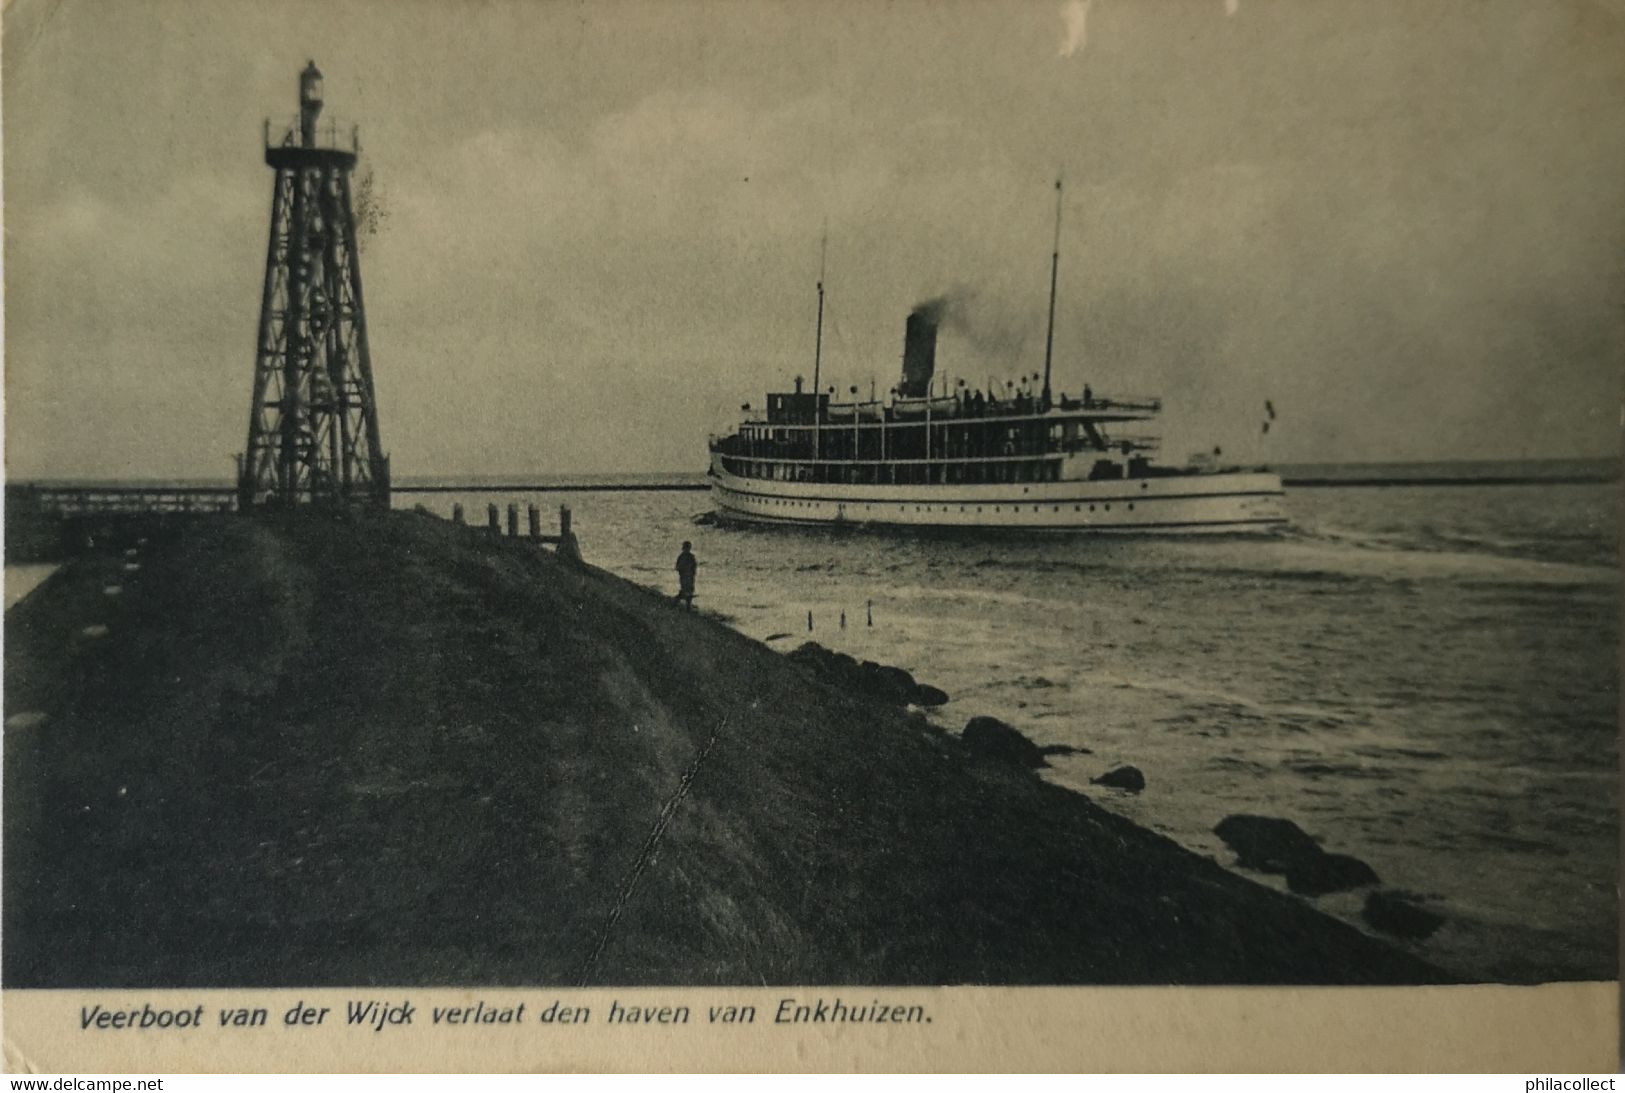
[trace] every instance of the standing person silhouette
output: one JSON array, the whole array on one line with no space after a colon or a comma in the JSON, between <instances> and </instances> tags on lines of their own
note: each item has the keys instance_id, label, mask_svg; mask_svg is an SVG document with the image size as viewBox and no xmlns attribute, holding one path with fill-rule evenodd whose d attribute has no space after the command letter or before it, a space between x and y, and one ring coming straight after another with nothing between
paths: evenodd
<instances>
[{"instance_id":1,"label":"standing person silhouette","mask_svg":"<svg viewBox=\"0 0 1625 1093\"><path fill-rule=\"evenodd\" d=\"M692 552L690 542L684 540L675 567L679 577L680 587L675 599L685 604L692 611L695 588L695 577L697 566L697 560Z\"/></svg>"}]
</instances>

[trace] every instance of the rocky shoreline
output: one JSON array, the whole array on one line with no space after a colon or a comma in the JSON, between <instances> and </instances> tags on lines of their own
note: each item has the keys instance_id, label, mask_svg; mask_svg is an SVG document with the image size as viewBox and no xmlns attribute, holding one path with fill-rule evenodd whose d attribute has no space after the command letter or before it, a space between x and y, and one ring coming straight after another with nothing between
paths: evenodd
<instances>
[{"instance_id":1,"label":"rocky shoreline","mask_svg":"<svg viewBox=\"0 0 1625 1093\"><path fill-rule=\"evenodd\" d=\"M1235 868L1254 873L1281 875L1292 893L1311 898L1368 888L1361 917L1373 930L1409 941L1423 941L1445 923L1446 917L1421 905L1425 898L1406 891L1385 889L1374 868L1353 856L1326 851L1317 840L1288 819L1234 813L1220 821L1213 830L1236 855ZM847 688L899 706L926 709L944 706L950 697L938 688L917 682L906 669L855 658L809 640L785 655L827 684ZM1014 726L990 715L977 715L968 720L958 738L973 755L1035 770L1048 767L1050 755L1092 754L1089 748L1059 744L1039 745ZM1145 790L1148 782L1140 768L1123 764L1089 780L1090 784L1137 794Z\"/></svg>"},{"instance_id":2,"label":"rocky shoreline","mask_svg":"<svg viewBox=\"0 0 1625 1093\"><path fill-rule=\"evenodd\" d=\"M948 733L921 713L942 693L902 672L805 647L786 656L624 580L421 514L302 514L278 522L218 518L117 553L80 557L7 616L6 719L5 807L5 985L15 987L405 984L417 985L1304 983L1435 983L1451 978L1434 966L1149 832L1038 776L1046 749L988 718ZM1391 923L1408 918L1397 896L1377 911ZM1126 767L1100 780L1135 791Z\"/></svg>"}]
</instances>

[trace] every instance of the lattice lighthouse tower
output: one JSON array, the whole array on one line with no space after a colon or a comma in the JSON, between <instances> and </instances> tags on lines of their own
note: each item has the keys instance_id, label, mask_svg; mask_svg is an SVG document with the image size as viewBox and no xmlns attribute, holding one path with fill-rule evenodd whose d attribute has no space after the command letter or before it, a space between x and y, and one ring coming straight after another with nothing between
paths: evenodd
<instances>
[{"instance_id":1,"label":"lattice lighthouse tower","mask_svg":"<svg viewBox=\"0 0 1625 1093\"><path fill-rule=\"evenodd\" d=\"M303 502L389 504L389 458L382 452L364 308L350 180L360 146L353 128L346 147L339 147L335 120L317 130L322 107L322 75L312 61L299 76L299 118L273 143L271 122L265 126L265 159L275 176L246 453L239 457L238 508L293 505Z\"/></svg>"}]
</instances>

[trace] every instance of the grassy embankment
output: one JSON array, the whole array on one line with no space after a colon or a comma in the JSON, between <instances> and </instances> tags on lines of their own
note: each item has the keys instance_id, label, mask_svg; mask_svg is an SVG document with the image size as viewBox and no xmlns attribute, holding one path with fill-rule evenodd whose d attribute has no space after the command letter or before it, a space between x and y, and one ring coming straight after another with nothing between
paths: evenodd
<instances>
[{"instance_id":1,"label":"grassy embankment","mask_svg":"<svg viewBox=\"0 0 1625 1093\"><path fill-rule=\"evenodd\" d=\"M302 516L289 523L223 518L144 545L132 572L121 554L79 558L7 616L6 715L38 711L44 722L6 732L4 979L8 986L387 984L1431 982L1441 974L1288 896L1255 885L1020 769L969 757L957 740L919 718L822 685L772 650L611 575L417 515ZM653 853L639 858L664 809L665 833Z\"/></svg>"}]
</instances>

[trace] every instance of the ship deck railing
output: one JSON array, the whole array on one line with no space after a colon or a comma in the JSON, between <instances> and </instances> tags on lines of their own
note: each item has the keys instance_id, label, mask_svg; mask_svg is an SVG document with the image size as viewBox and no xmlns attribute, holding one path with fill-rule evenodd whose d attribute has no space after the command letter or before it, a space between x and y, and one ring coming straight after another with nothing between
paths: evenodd
<instances>
[{"instance_id":1,"label":"ship deck railing","mask_svg":"<svg viewBox=\"0 0 1625 1093\"><path fill-rule=\"evenodd\" d=\"M933 453L923 461L936 462L949 458L960 460L1033 459L1084 453L1096 453L1105 457L1160 451L1160 437L1145 435L1097 435L1099 442L1085 434L1066 437L1047 437L1042 444L1034 444L1029 437L1025 443L1015 443L1009 452L1000 448L977 455L946 456ZM713 434L709 437L709 449L714 453L730 457L787 462L829 462L820 454L816 459L810 445L796 444L800 451L788 451L789 443L783 440L754 439L736 434L721 436ZM882 451L881 455L858 458L837 457L837 461L880 462L907 462L910 457L898 458ZM825 429L832 447L840 445L840 440L852 427ZM944 451L955 445L944 445Z\"/></svg>"},{"instance_id":2,"label":"ship deck railing","mask_svg":"<svg viewBox=\"0 0 1625 1093\"><path fill-rule=\"evenodd\" d=\"M763 415L743 418L739 427L769 428L777 430L822 431L847 429L916 429L925 425L966 424L981 422L997 422L1002 424L1045 423L1055 424L1067 420L1089 421L1108 423L1144 420L1160 412L1160 403L1119 400L1104 401L1096 400L1087 408L1062 409L1058 406L1045 412L997 408L979 413L968 412L961 408L955 412L909 415L900 419L894 414L889 417L873 417L861 412L855 421L849 407L829 407L821 422L771 420Z\"/></svg>"},{"instance_id":3,"label":"ship deck railing","mask_svg":"<svg viewBox=\"0 0 1625 1093\"><path fill-rule=\"evenodd\" d=\"M1114 411L1133 414L1153 414L1161 411L1160 398L1145 396L1072 398L1066 395L1055 398L1047 410L1040 409L1037 397L1023 396L996 402L983 402L978 411L969 400L934 395L928 399L897 399L889 405L882 401L826 404L826 419L837 414L849 419L855 411L861 416L883 419L888 410L894 421L899 412L914 420L925 416L929 407L930 415L961 419L1028 417L1040 418L1060 414L1100 411Z\"/></svg>"},{"instance_id":4,"label":"ship deck railing","mask_svg":"<svg viewBox=\"0 0 1625 1093\"><path fill-rule=\"evenodd\" d=\"M1062 450L1058 447L1044 451L1007 454L961 455L934 455L927 457L858 456L824 457L772 455L733 451L716 451L724 458L779 465L822 466L876 465L885 466L1004 464L1057 458L1069 451L1093 452L1104 458L1114 458L1122 456L1121 442L1116 442L1111 449L1101 450L1092 446ZM1132 451L1152 450L1156 446L1153 441L1150 445L1133 447Z\"/></svg>"}]
</instances>

